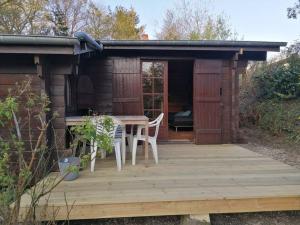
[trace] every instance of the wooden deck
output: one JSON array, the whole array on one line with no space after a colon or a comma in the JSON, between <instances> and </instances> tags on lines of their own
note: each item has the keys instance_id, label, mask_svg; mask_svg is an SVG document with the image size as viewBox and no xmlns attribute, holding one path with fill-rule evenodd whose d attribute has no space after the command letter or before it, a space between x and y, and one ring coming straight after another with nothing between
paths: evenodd
<instances>
[{"instance_id":1,"label":"wooden deck","mask_svg":"<svg viewBox=\"0 0 300 225\"><path fill-rule=\"evenodd\" d=\"M60 183L52 193L48 200L48 207L44 207L46 200L40 201L40 210L36 212L44 219L52 218L55 213L57 219L66 219L67 210L65 196L69 207L73 206L69 215L70 219L104 218L117 217L196 214L242 212L290 210L300 210L300 170L269 158L250 151L236 145L205 145L182 144L172 145L159 145L159 165L152 164L152 156L149 165L145 167L142 153L136 166L131 166L129 160L121 172L117 171L114 159L97 160L94 174L87 170L83 171L77 180ZM24 195L22 201L22 210L25 210L28 203L28 196Z\"/></svg>"}]
</instances>

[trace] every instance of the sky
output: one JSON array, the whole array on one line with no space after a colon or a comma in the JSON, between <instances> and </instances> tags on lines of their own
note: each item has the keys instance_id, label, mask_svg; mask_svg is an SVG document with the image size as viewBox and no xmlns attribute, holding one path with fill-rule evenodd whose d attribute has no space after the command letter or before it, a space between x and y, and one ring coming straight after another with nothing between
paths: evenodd
<instances>
[{"instance_id":1,"label":"sky","mask_svg":"<svg viewBox=\"0 0 300 225\"><path fill-rule=\"evenodd\" d=\"M287 18L287 8L293 6L297 0L207 0L209 7L212 12L223 13L229 18L229 22L234 30L236 31L243 40L252 41L282 41L291 43L300 38L300 18L296 20ZM155 39L155 35L162 23L165 11L175 5L178 0L94 0L98 3L113 8L118 5L121 5L127 8L132 6L137 12L140 18L140 25L146 24L145 32L149 34L150 39ZM202 1L193 0L196 4Z\"/></svg>"}]
</instances>

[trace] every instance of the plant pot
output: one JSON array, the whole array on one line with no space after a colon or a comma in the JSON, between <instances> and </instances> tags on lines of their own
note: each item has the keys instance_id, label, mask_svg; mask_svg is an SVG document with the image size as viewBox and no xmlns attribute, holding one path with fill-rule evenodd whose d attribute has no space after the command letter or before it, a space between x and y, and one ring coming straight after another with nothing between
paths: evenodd
<instances>
[{"instance_id":1,"label":"plant pot","mask_svg":"<svg viewBox=\"0 0 300 225\"><path fill-rule=\"evenodd\" d=\"M59 168L61 176L65 178L62 178L67 181L71 181L76 179L79 177L80 159L79 157L67 157L60 160L59 161Z\"/></svg>"}]
</instances>

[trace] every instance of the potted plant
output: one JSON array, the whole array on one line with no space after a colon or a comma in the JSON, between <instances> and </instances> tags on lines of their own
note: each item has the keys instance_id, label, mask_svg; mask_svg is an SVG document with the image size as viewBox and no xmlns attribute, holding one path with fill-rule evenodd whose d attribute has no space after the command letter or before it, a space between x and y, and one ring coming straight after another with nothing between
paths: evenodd
<instances>
[{"instance_id":1,"label":"potted plant","mask_svg":"<svg viewBox=\"0 0 300 225\"><path fill-rule=\"evenodd\" d=\"M61 175L62 177L63 175L63 179L67 181L71 181L76 179L79 177L80 159L79 157L74 157L70 156L72 157L66 157L60 160L59 161L59 168Z\"/></svg>"},{"instance_id":2,"label":"potted plant","mask_svg":"<svg viewBox=\"0 0 300 225\"><path fill-rule=\"evenodd\" d=\"M89 144L96 143L99 148L105 150L105 152L111 152L113 148L113 138L108 134L114 129L114 124L112 118L108 116L96 117L93 118L89 116L87 116L82 124L75 126L71 127L71 132L74 137L73 141L71 145L72 149L72 156L63 158L59 162L59 166L61 174L65 180L73 180L79 177L79 170L85 169L88 165L91 158L89 153L86 153L86 144L92 141L94 142ZM100 133L97 133L96 127L95 123L101 123L104 130ZM78 156L76 156L77 148L82 145ZM96 121L95 118L99 118Z\"/></svg>"}]
</instances>

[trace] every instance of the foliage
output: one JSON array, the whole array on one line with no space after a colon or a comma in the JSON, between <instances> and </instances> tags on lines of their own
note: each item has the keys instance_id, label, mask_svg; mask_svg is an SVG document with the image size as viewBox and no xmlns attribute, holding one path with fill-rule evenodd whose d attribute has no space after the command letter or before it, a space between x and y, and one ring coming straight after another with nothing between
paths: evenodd
<instances>
[{"instance_id":1,"label":"foliage","mask_svg":"<svg viewBox=\"0 0 300 225\"><path fill-rule=\"evenodd\" d=\"M298 15L299 13L300 15L300 0L299 0L293 5L295 6L287 8L287 14L288 18L297 19Z\"/></svg>"},{"instance_id":2,"label":"foliage","mask_svg":"<svg viewBox=\"0 0 300 225\"><path fill-rule=\"evenodd\" d=\"M71 132L73 133L75 137L75 141L74 142L76 146L80 142L86 142L84 143L91 141L92 143L90 144L96 143L98 147L108 152L111 152L113 148L113 142L114 138L110 134L114 129L114 123L111 117L105 116L104 116L94 120L94 119L90 117L86 117L84 123L78 126L75 126L71 128ZM98 133L95 125L100 123L102 125L103 129L102 133ZM84 160L85 159L85 155L80 157Z\"/></svg>"},{"instance_id":3,"label":"foliage","mask_svg":"<svg viewBox=\"0 0 300 225\"><path fill-rule=\"evenodd\" d=\"M289 99L299 97L300 93L300 58L296 56L291 56L285 60L278 62L269 64L265 63L258 67L254 74L254 78L257 86L257 90L259 90L258 97L265 98L272 98Z\"/></svg>"},{"instance_id":4,"label":"foliage","mask_svg":"<svg viewBox=\"0 0 300 225\"><path fill-rule=\"evenodd\" d=\"M88 11L88 18L87 16L88 21L87 25L84 30L89 33L95 38L100 39L130 39L135 40L140 39L141 34L144 32L144 26L139 26L139 17L134 9L134 8L127 9L118 5L112 12L110 9L107 10L102 7L98 7L94 4L90 3Z\"/></svg>"},{"instance_id":5,"label":"foliage","mask_svg":"<svg viewBox=\"0 0 300 225\"><path fill-rule=\"evenodd\" d=\"M140 39L141 34L144 32L144 26L142 26L138 27L139 22L139 18L135 10L131 7L129 10L123 7L119 6L118 5L113 13L112 37L112 39L129 39L133 40Z\"/></svg>"},{"instance_id":6,"label":"foliage","mask_svg":"<svg viewBox=\"0 0 300 225\"><path fill-rule=\"evenodd\" d=\"M112 22L113 18L112 13L110 10L106 10L105 8L100 6L96 6L93 2L90 2L89 4L87 16L87 25L84 27L84 31L88 33L95 38L100 39L112 39Z\"/></svg>"},{"instance_id":7,"label":"foliage","mask_svg":"<svg viewBox=\"0 0 300 225\"><path fill-rule=\"evenodd\" d=\"M291 101L269 100L262 101L255 104L255 109L257 113L258 117L256 122L259 127L267 131L273 135L278 136L287 136L289 140L298 143L300 142L300 119L299 121L300 113L300 99Z\"/></svg>"},{"instance_id":8,"label":"foliage","mask_svg":"<svg viewBox=\"0 0 300 225\"><path fill-rule=\"evenodd\" d=\"M46 6L45 20L48 24L48 32L51 34L63 36L71 36L77 31L79 31L85 27L87 23L87 10L88 6L87 4L87 0L49 0Z\"/></svg>"},{"instance_id":9,"label":"foliage","mask_svg":"<svg viewBox=\"0 0 300 225\"><path fill-rule=\"evenodd\" d=\"M88 0L7 0L0 4L0 32L10 34L39 34L65 36L72 36L75 32L83 30L91 34L94 38L103 39L139 39L141 34L144 32L144 26L139 26L139 17L133 8L127 9L118 5L113 11L100 5L99 6Z\"/></svg>"},{"instance_id":10,"label":"foliage","mask_svg":"<svg viewBox=\"0 0 300 225\"><path fill-rule=\"evenodd\" d=\"M25 193L29 194L31 206L27 212L23 214L24 224L40 224L36 220L35 209L40 198L46 195L60 183L61 179L54 179L50 182L45 183L44 181L40 181L40 188L29 188L32 184L37 182L42 176L48 174L49 170L48 164L52 149L51 146L47 146L47 141L46 136L49 125L54 118L49 117L47 120L46 114L49 112L48 106L50 102L48 97L42 93L37 93L31 89L31 79L29 78L17 85L14 89L10 91L6 98L0 99L0 127L1 131L0 136L0 219L3 219L2 224L7 225L17 225L20 210L21 196ZM15 204L11 205L12 201Z\"/></svg>"},{"instance_id":11,"label":"foliage","mask_svg":"<svg viewBox=\"0 0 300 225\"><path fill-rule=\"evenodd\" d=\"M236 39L237 37L236 33L232 31L232 29L228 23L228 18L222 14L217 15L210 13L208 8L205 6L204 1L180 0L178 5L172 9L167 10L165 16L161 30L157 34L157 38L165 40L212 40L214 39L219 40L232 39Z\"/></svg>"},{"instance_id":12,"label":"foliage","mask_svg":"<svg viewBox=\"0 0 300 225\"><path fill-rule=\"evenodd\" d=\"M300 59L298 54L291 54L288 48L277 61L266 62L262 63L251 63L243 77L241 82L240 109L240 125L254 125L264 130L268 131L271 135L284 137L289 142L300 143Z\"/></svg>"},{"instance_id":13,"label":"foliage","mask_svg":"<svg viewBox=\"0 0 300 225\"><path fill-rule=\"evenodd\" d=\"M13 34L32 34L38 32L40 33L43 29L43 24L40 22L43 18L43 10L46 4L46 0L8 0L0 3L0 33Z\"/></svg>"}]
</instances>

